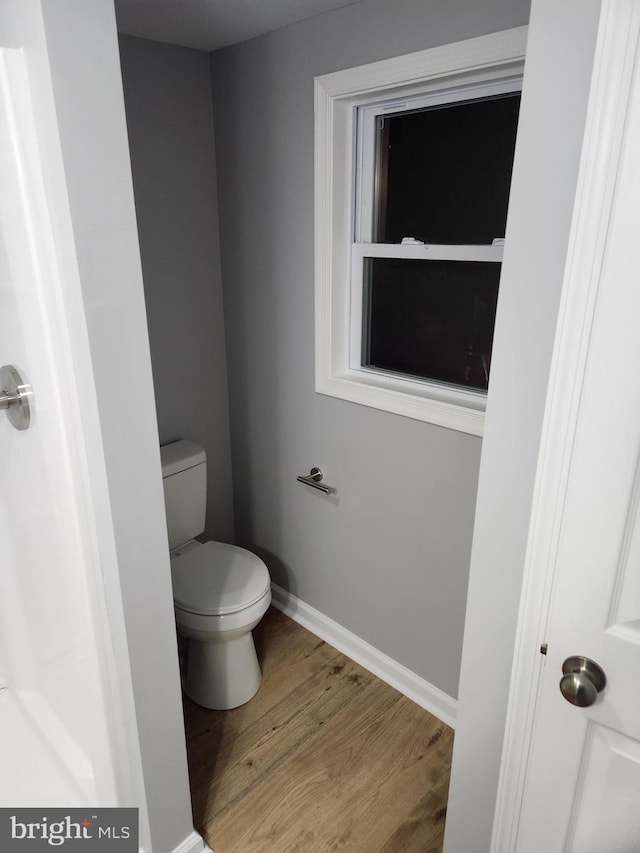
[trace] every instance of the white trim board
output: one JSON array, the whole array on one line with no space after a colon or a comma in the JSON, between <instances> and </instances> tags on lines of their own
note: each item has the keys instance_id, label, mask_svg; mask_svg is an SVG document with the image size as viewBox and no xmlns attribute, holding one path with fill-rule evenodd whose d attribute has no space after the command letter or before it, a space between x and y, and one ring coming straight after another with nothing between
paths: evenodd
<instances>
[{"instance_id":1,"label":"white trim board","mask_svg":"<svg viewBox=\"0 0 640 853\"><path fill-rule=\"evenodd\" d=\"M455 728L457 708L457 701L340 625L322 613L272 582L272 602L273 606L327 642L341 652L410 699L449 726Z\"/></svg>"},{"instance_id":2,"label":"white trim board","mask_svg":"<svg viewBox=\"0 0 640 853\"><path fill-rule=\"evenodd\" d=\"M210 847L207 846L202 836L195 830L187 836L178 846L173 849L172 853L213 853Z\"/></svg>"},{"instance_id":3,"label":"white trim board","mask_svg":"<svg viewBox=\"0 0 640 853\"><path fill-rule=\"evenodd\" d=\"M520 822L526 799L534 796L526 789L542 691L542 671L549 659L536 652L552 630L554 591L564 564L558 561L570 470L575 463L573 453L579 430L579 420L591 359L598 339L606 339L612 349L618 329L600 320L597 336L593 329L608 285L603 271L612 265L616 220L634 222L634 208L619 190L620 177L634 149L630 142L638 111L634 72L640 51L640 18L637 5L620 0L607 0L602 4L572 221L539 452L521 596L491 850L495 853L525 849L520 843ZM574 789L574 815L579 813L579 786ZM623 255L630 272L633 255L629 249ZM576 777L565 782L577 786ZM640 174L634 167L635 185Z\"/></svg>"}]
</instances>

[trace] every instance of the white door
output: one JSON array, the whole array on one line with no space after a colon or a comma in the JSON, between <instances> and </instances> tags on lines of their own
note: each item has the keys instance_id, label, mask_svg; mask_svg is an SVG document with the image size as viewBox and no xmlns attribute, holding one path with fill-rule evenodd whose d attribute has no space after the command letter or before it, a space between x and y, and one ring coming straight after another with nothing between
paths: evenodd
<instances>
[{"instance_id":1,"label":"white door","mask_svg":"<svg viewBox=\"0 0 640 853\"><path fill-rule=\"evenodd\" d=\"M544 434L530 544L523 613L493 850L523 853L638 853L640 849L640 61L640 4L635 0L604 0L602 12L581 169ZM575 655L589 658L603 669L607 684L597 693L586 674L579 676L585 707L576 706L564 697L559 687L565 661Z\"/></svg>"},{"instance_id":2,"label":"white door","mask_svg":"<svg viewBox=\"0 0 640 853\"><path fill-rule=\"evenodd\" d=\"M52 194L64 186L64 173L52 169L57 139L42 132L46 124L36 110L33 98L34 68L42 85L46 55L38 4L22 4L19 14L30 31L28 51L0 46L0 365L15 364L33 389L31 425L18 431L0 410L0 802L4 806L144 805L132 780L141 776L135 751L124 751L136 723L122 713L131 697L122 697L122 677L116 677L112 638L119 625L106 606L104 576L96 539L94 501L99 484L89 482L84 440L93 399L80 402L73 364L84 318L78 311L72 282L61 280L59 258L74 247L64 244L65 232L50 225ZM37 110L54 112L50 88L39 85ZM76 350L71 353L69 331L73 328ZM5 16L11 4L5 3L1 14ZM43 146L48 148L45 168Z\"/></svg>"}]
</instances>

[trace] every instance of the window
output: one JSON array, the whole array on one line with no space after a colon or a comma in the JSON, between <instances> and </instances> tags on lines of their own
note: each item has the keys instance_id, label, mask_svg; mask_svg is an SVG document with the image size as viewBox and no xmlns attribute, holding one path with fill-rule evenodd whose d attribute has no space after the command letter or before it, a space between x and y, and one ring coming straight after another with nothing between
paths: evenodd
<instances>
[{"instance_id":1,"label":"window","mask_svg":"<svg viewBox=\"0 0 640 853\"><path fill-rule=\"evenodd\" d=\"M482 430L519 105L525 30L520 28L316 79L316 389L320 392L479 435Z\"/></svg>"},{"instance_id":2,"label":"window","mask_svg":"<svg viewBox=\"0 0 640 853\"><path fill-rule=\"evenodd\" d=\"M413 98L401 105L381 103L358 108L356 116L357 152L356 175L361 175L356 203L351 272L352 303L350 368L388 373L485 393L488 385L496 305L520 97L519 91L502 92L514 88L513 80L482 87L482 98L475 86L471 100L466 88ZM380 254L372 255L372 243Z\"/></svg>"}]
</instances>

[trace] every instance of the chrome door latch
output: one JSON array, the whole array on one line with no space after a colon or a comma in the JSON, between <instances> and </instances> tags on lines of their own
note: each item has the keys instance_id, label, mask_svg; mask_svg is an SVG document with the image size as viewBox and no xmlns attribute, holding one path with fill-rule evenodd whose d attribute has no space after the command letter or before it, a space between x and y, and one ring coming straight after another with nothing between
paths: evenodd
<instances>
[{"instance_id":1,"label":"chrome door latch","mask_svg":"<svg viewBox=\"0 0 640 853\"><path fill-rule=\"evenodd\" d=\"M33 394L31 386L26 383L15 366L11 365L5 365L0 368L0 409L5 411L10 422L18 430L25 430L29 428L31 421L31 411L30 400Z\"/></svg>"}]
</instances>

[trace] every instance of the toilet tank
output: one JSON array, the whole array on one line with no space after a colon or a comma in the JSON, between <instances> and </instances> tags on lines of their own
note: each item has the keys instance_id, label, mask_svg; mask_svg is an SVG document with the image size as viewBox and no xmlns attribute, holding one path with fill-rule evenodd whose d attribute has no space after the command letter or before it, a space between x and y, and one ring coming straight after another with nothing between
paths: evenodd
<instances>
[{"instance_id":1,"label":"toilet tank","mask_svg":"<svg viewBox=\"0 0 640 853\"><path fill-rule=\"evenodd\" d=\"M204 531L206 507L206 455L204 449L192 441L182 440L164 445L160 448L167 524L170 551L192 539Z\"/></svg>"}]
</instances>

